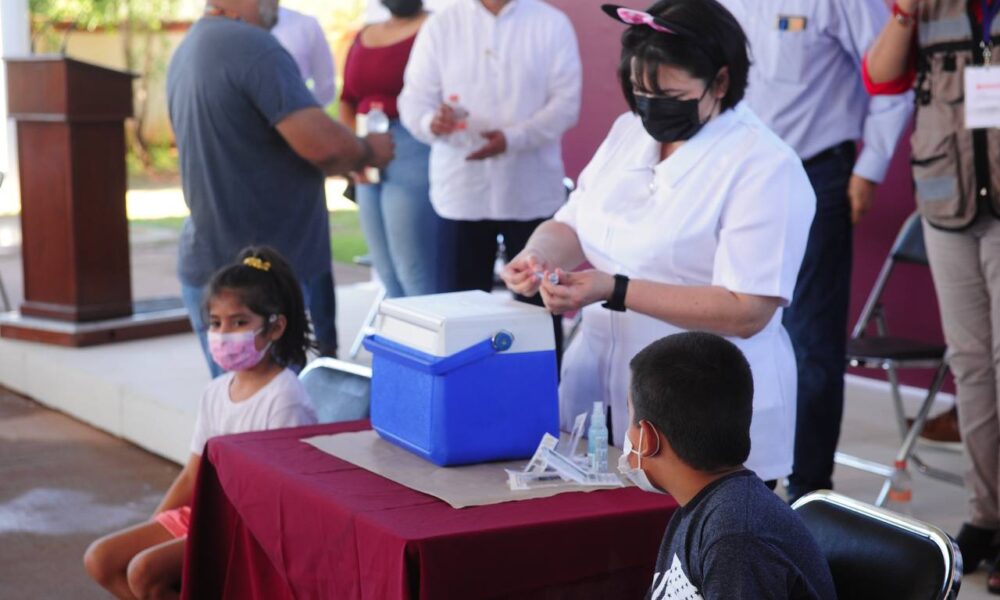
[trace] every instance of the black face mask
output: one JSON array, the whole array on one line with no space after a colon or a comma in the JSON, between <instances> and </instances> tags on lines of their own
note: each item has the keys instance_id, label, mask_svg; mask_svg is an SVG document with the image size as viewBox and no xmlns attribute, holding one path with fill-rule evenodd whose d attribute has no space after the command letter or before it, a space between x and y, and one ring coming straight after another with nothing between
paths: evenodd
<instances>
[{"instance_id":1,"label":"black face mask","mask_svg":"<svg viewBox=\"0 0 1000 600\"><path fill-rule=\"evenodd\" d=\"M701 99L708 93L708 87L699 99L680 100L676 98L635 95L635 105L644 127L651 137L661 143L669 143L688 140L698 133L705 123L700 120L699 107Z\"/></svg>"},{"instance_id":2,"label":"black face mask","mask_svg":"<svg viewBox=\"0 0 1000 600\"><path fill-rule=\"evenodd\" d=\"M382 4L395 16L400 17L410 17L415 15L423 8L422 0L382 0Z\"/></svg>"}]
</instances>

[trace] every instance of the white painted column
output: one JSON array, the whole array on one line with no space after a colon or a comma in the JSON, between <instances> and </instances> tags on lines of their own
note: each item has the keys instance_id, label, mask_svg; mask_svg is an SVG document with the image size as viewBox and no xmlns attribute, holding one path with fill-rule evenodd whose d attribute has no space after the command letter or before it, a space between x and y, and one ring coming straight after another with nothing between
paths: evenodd
<instances>
[{"instance_id":1,"label":"white painted column","mask_svg":"<svg viewBox=\"0 0 1000 600\"><path fill-rule=\"evenodd\" d=\"M7 174L0 191L0 214L12 212L20 208L17 168L16 133L14 123L8 119L7 106L6 71L5 66L0 61L0 170ZM27 56L30 52L30 28L28 0L0 0L0 58Z\"/></svg>"}]
</instances>

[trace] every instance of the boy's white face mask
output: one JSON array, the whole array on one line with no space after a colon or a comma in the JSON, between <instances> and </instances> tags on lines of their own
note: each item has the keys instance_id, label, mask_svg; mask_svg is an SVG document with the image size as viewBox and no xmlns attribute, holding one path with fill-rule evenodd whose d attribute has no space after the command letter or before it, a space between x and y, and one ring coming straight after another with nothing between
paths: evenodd
<instances>
[{"instance_id":1,"label":"boy's white face mask","mask_svg":"<svg viewBox=\"0 0 1000 600\"><path fill-rule=\"evenodd\" d=\"M652 484L641 467L642 456L641 451L644 433L644 429L640 427L640 432L639 445L640 451L636 451L633 447L630 438L626 432L622 455L619 457L618 466L619 472L626 476L629 480L642 490L648 492L661 494L665 493ZM633 469L629 463L629 456L633 453L637 455L637 468Z\"/></svg>"}]
</instances>

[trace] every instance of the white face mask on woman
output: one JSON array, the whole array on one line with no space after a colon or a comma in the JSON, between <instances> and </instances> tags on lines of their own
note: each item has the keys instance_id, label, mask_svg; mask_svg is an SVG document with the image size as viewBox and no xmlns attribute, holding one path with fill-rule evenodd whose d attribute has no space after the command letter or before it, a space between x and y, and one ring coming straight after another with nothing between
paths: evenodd
<instances>
[{"instance_id":1,"label":"white face mask on woman","mask_svg":"<svg viewBox=\"0 0 1000 600\"><path fill-rule=\"evenodd\" d=\"M631 440L626 432L623 452L618 461L618 470L640 489L647 492L662 494L666 493L655 487L641 468L642 455L641 453L644 431L640 426L639 451L635 450L632 445ZM629 461L629 455L633 453L637 455L637 468L631 468Z\"/></svg>"}]
</instances>

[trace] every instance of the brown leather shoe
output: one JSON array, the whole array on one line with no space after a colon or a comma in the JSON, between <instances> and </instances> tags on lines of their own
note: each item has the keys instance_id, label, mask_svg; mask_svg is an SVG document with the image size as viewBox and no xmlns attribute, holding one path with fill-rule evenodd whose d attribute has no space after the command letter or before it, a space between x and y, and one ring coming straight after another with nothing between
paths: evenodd
<instances>
[{"instance_id":1,"label":"brown leather shoe","mask_svg":"<svg viewBox=\"0 0 1000 600\"><path fill-rule=\"evenodd\" d=\"M961 450L961 436L958 423L957 410L954 408L934 418L927 420L919 437L920 442L930 445L934 445L956 450ZM908 426L912 426L913 420L908 418L907 422Z\"/></svg>"}]
</instances>

